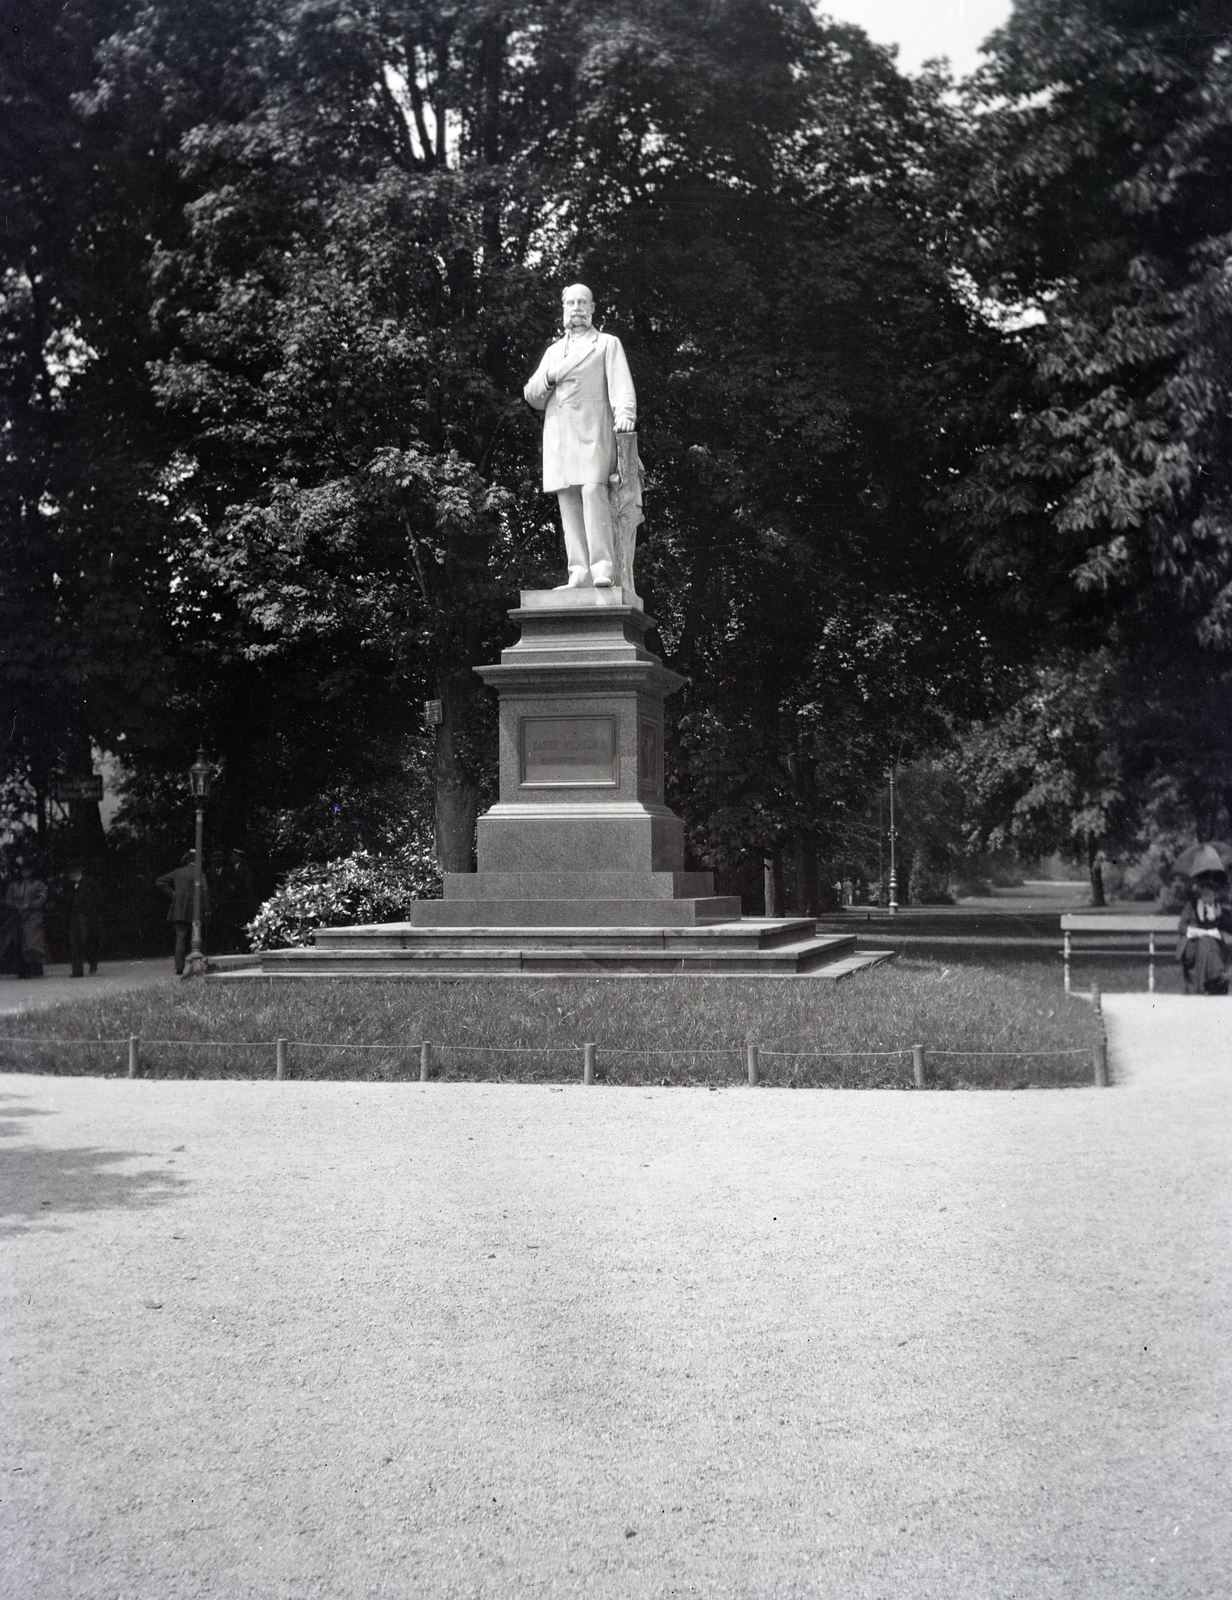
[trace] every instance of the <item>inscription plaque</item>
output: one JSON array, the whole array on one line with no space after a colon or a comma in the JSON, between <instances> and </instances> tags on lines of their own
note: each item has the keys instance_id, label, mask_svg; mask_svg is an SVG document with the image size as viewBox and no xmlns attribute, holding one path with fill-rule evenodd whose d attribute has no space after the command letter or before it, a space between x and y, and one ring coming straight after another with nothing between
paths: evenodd
<instances>
[{"instance_id":1,"label":"inscription plaque","mask_svg":"<svg viewBox=\"0 0 1232 1600\"><path fill-rule=\"evenodd\" d=\"M521 784L526 787L547 786L614 786L618 785L616 742L616 719L612 716L521 718Z\"/></svg>"}]
</instances>

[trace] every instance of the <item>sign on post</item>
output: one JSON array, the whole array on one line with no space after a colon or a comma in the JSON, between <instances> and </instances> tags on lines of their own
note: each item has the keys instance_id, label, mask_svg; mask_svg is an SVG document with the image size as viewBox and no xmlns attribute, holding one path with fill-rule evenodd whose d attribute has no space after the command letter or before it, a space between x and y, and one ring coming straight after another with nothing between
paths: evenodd
<instances>
[{"instance_id":1,"label":"sign on post","mask_svg":"<svg viewBox=\"0 0 1232 1600\"><path fill-rule=\"evenodd\" d=\"M104 787L102 774L95 773L88 775L78 775L70 777L58 777L53 780L53 797L57 803L82 802L100 802L103 798Z\"/></svg>"}]
</instances>

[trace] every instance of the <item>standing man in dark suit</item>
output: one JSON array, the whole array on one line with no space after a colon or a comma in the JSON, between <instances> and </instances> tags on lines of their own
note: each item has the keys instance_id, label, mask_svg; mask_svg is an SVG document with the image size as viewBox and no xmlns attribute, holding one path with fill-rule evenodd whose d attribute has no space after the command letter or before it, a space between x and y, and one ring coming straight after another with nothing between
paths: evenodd
<instances>
[{"instance_id":1,"label":"standing man in dark suit","mask_svg":"<svg viewBox=\"0 0 1232 1600\"><path fill-rule=\"evenodd\" d=\"M186 853L180 866L157 879L157 887L172 897L167 919L175 927L175 949L174 953L175 973L182 976L190 944L193 916L194 885L196 876L195 852L190 850ZM201 914L203 937L210 910L209 885L203 872L201 886Z\"/></svg>"},{"instance_id":2,"label":"standing man in dark suit","mask_svg":"<svg viewBox=\"0 0 1232 1600\"><path fill-rule=\"evenodd\" d=\"M101 926L102 901L99 887L95 880L86 874L80 863L74 863L68 872L71 896L68 912L68 926L72 977L82 977L87 963L91 976L97 972Z\"/></svg>"}]
</instances>

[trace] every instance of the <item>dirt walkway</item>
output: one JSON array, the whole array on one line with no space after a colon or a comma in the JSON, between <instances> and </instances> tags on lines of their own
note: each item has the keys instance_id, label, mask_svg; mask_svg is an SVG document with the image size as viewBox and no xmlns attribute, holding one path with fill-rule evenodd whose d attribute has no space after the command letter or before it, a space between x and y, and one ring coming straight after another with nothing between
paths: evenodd
<instances>
[{"instance_id":1,"label":"dirt walkway","mask_svg":"<svg viewBox=\"0 0 1232 1600\"><path fill-rule=\"evenodd\" d=\"M1232 1073L1232 998L1139 993L1121 993L1102 996L1102 1004L1107 1029L1110 1067L1122 1082L1144 1080L1162 1090L1171 1074L1179 1074L1177 1086L1180 1093L1190 1092L1194 1078Z\"/></svg>"},{"instance_id":2,"label":"dirt walkway","mask_svg":"<svg viewBox=\"0 0 1232 1600\"><path fill-rule=\"evenodd\" d=\"M165 957L103 963L96 974L73 979L68 963L49 965L41 978L23 980L7 975L0 975L0 1014L8 1014L101 996L107 993L181 981L174 976L172 959Z\"/></svg>"},{"instance_id":3,"label":"dirt walkway","mask_svg":"<svg viewBox=\"0 0 1232 1600\"><path fill-rule=\"evenodd\" d=\"M1229 1064L1206 1049L1155 1065L1145 1059L1109 1091L940 1094L144 1081L4 1077L3 1492L0 1593L26 1600L543 1596L995 1600L1205 1600L1224 1591L1232 1556ZM1115 1051L1122 996L1106 1000Z\"/></svg>"}]
</instances>

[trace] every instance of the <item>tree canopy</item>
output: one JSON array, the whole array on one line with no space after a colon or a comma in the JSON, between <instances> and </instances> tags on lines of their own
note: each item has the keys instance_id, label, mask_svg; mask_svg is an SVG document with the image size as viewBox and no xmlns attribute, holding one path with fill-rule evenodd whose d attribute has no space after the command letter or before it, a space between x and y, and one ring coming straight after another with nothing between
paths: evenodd
<instances>
[{"instance_id":1,"label":"tree canopy","mask_svg":"<svg viewBox=\"0 0 1232 1600\"><path fill-rule=\"evenodd\" d=\"M959 106L941 76L902 77L888 52L798 0L378 0L31 0L3 43L4 206L0 371L6 447L0 496L7 778L37 787L102 743L124 749L146 813L201 739L223 765L221 832L322 840L345 805L350 849L379 845L389 827L358 797L431 787L440 864L464 871L495 763L492 707L472 668L500 650L516 590L553 582L560 564L554 505L538 492L538 429L520 390L557 321L560 286L584 277L633 363L649 489L638 576L667 658L690 682L670 708L671 800L687 819L690 856L753 893L790 858L800 906L816 898L817 862L858 847L885 767L962 739L982 808L971 830L1009 828L1025 798L990 775L1003 746L1026 773L1034 750L1027 698L1082 693L1097 664L1168 633L1184 637L1185 671L1159 663L1156 711L1228 644L1228 104L1227 7L1021 0ZM1108 726L1075 723L1097 767ZM444 721L424 732L423 699L441 700Z\"/></svg>"},{"instance_id":2,"label":"tree canopy","mask_svg":"<svg viewBox=\"0 0 1232 1600\"><path fill-rule=\"evenodd\" d=\"M1113 622L1148 631L1160 622L1191 630L1203 645L1226 650L1232 641L1232 289L1226 268L1232 241L1232 7L1225 1L1018 0L1009 23L990 40L990 60L970 85L969 177L955 214L964 264L1011 325L1016 320L1028 372L999 446L989 451L961 491L975 571L1017 590L1021 603L1086 627L1090 639Z\"/></svg>"}]
</instances>

